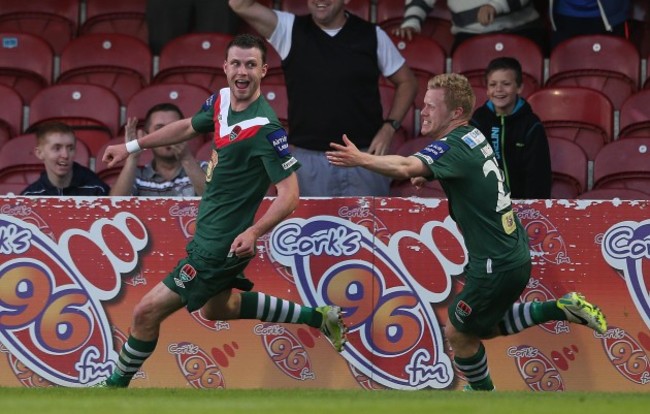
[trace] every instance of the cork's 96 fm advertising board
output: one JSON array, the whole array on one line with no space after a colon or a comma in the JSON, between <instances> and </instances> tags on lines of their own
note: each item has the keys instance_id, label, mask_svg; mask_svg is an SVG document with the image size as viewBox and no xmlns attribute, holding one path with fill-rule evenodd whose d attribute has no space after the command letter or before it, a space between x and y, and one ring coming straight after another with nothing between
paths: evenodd
<instances>
[{"instance_id":1,"label":"cork's 96 fm advertising board","mask_svg":"<svg viewBox=\"0 0 650 414\"><path fill-rule=\"evenodd\" d=\"M246 272L256 290L312 306L333 303L345 308L349 342L339 355L318 330L302 325L268 323L252 320L210 321L182 309L164 322L156 351L135 376L131 387L268 388L460 389L463 376L454 370L452 353L443 334L450 298L463 287L462 269L467 260L462 236L449 216L446 200L429 199L342 198L338 199L304 199L295 213L258 241L257 253ZM96 384L112 371L120 348L128 336L133 306L184 256L185 246L195 232L198 199L96 198L15 198L0 199L0 386L42 387L47 386L81 387ZM638 391L650 388L650 213L648 201L610 202L556 200L515 203L517 213L527 230L534 264L532 275L520 301L556 299L568 291L580 291L605 311L610 329L602 336L583 326L560 321L529 328L519 334L486 341L491 374L499 390L561 391L565 390ZM263 202L260 213L269 207L270 199Z\"/></svg>"}]
</instances>

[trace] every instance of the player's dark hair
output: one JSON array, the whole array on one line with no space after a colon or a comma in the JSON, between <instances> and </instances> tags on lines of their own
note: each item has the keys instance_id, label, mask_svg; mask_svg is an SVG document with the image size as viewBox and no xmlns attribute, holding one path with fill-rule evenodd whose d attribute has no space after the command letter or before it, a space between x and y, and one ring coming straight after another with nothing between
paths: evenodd
<instances>
[{"instance_id":1,"label":"player's dark hair","mask_svg":"<svg viewBox=\"0 0 650 414\"><path fill-rule=\"evenodd\" d=\"M515 79L517 86L521 86L523 82L522 75L522 70L520 62L516 59L512 57L499 57L490 61L486 69L485 74L486 80L489 75L493 72L497 70L513 70L515 73Z\"/></svg>"},{"instance_id":2,"label":"player's dark hair","mask_svg":"<svg viewBox=\"0 0 650 414\"><path fill-rule=\"evenodd\" d=\"M247 49L256 48L260 50L262 58L262 64L266 64L267 52L267 48L264 40L257 36L250 34L240 34L235 37L228 45L226 49L226 60L230 48L234 47L238 47L243 49Z\"/></svg>"}]
</instances>

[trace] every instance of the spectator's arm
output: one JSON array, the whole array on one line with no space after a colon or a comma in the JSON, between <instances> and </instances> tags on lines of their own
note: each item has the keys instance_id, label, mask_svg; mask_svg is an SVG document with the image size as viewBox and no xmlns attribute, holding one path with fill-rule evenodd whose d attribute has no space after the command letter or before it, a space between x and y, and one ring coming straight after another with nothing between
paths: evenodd
<instances>
[{"instance_id":1,"label":"spectator's arm","mask_svg":"<svg viewBox=\"0 0 650 414\"><path fill-rule=\"evenodd\" d=\"M231 9L251 26L262 36L267 39L271 36L277 25L278 19L273 10L261 4L254 0L229 0L229 5Z\"/></svg>"},{"instance_id":2,"label":"spectator's arm","mask_svg":"<svg viewBox=\"0 0 650 414\"><path fill-rule=\"evenodd\" d=\"M421 30L421 24L426 18L429 12L432 10L436 0L405 0L405 7L404 20L400 28L410 28L419 33Z\"/></svg>"},{"instance_id":3,"label":"spectator's arm","mask_svg":"<svg viewBox=\"0 0 650 414\"><path fill-rule=\"evenodd\" d=\"M188 153L181 158L181 163L182 167L189 178L194 188L195 192L198 196L202 196L203 192L204 192L206 183L205 178L206 176L205 171L201 168L200 164L191 153L190 151L186 151Z\"/></svg>"}]
</instances>

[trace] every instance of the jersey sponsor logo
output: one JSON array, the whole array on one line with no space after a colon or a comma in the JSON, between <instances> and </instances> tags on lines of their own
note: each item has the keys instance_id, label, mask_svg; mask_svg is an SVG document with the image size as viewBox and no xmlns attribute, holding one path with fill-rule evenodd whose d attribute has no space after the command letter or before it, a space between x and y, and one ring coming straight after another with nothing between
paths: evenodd
<instances>
[{"instance_id":1,"label":"jersey sponsor logo","mask_svg":"<svg viewBox=\"0 0 650 414\"><path fill-rule=\"evenodd\" d=\"M485 138L482 134L478 129L474 129L460 139L464 142L472 149L484 142L485 142Z\"/></svg>"},{"instance_id":2,"label":"jersey sponsor logo","mask_svg":"<svg viewBox=\"0 0 650 414\"><path fill-rule=\"evenodd\" d=\"M514 216L514 214L512 210L509 211L502 215L502 225L505 232L505 233L509 235L513 233L516 229L516 222Z\"/></svg>"},{"instance_id":3,"label":"jersey sponsor logo","mask_svg":"<svg viewBox=\"0 0 650 414\"><path fill-rule=\"evenodd\" d=\"M267 135L267 139L271 144L280 158L290 155L287 134L285 130L281 128L272 132Z\"/></svg>"},{"instance_id":4,"label":"jersey sponsor logo","mask_svg":"<svg viewBox=\"0 0 650 414\"><path fill-rule=\"evenodd\" d=\"M417 153L426 160L428 164L432 164L435 160L439 159L442 155L450 149L449 145L444 142L438 141L430 144L422 150Z\"/></svg>"},{"instance_id":5,"label":"jersey sponsor logo","mask_svg":"<svg viewBox=\"0 0 650 414\"><path fill-rule=\"evenodd\" d=\"M211 95L211 96L206 99L201 108L202 111L207 111L214 105L215 99L216 99L214 94Z\"/></svg>"},{"instance_id":6,"label":"jersey sponsor logo","mask_svg":"<svg viewBox=\"0 0 650 414\"><path fill-rule=\"evenodd\" d=\"M298 162L296 158L295 157L291 157L290 159L283 163L282 162L282 166L284 170L288 170L290 168Z\"/></svg>"}]
</instances>

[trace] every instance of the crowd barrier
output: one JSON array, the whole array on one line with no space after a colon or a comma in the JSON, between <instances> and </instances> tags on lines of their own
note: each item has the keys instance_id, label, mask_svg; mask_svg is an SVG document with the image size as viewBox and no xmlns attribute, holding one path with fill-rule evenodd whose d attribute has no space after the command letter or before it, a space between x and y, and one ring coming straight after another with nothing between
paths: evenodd
<instances>
[{"instance_id":1,"label":"crowd barrier","mask_svg":"<svg viewBox=\"0 0 650 414\"><path fill-rule=\"evenodd\" d=\"M256 283L254 289L313 306L334 302L345 308L349 342L339 355L318 330L302 325L276 324L250 320L210 321L181 310L165 321L156 351L134 378L131 387L399 389L456 390L463 386L462 376L454 370L450 348L442 334L450 297L463 286L464 241L448 212L446 199L337 198L333 199L303 199L295 213L258 241L257 252L245 274ZM110 372L129 331L133 306L184 256L184 247L195 231L198 199L116 198L41 198L7 197L0 200L0 386L36 387L49 386L80 387L96 384ZM650 205L648 201L539 200L515 203L516 212L529 233L534 274L520 300L551 300L571 291L580 291L605 311L610 329L602 336L585 327L565 322L552 322L486 342L492 377L499 390L572 391L645 391L650 379L650 281ZM267 210L271 199L264 199L260 212Z\"/></svg>"}]
</instances>

